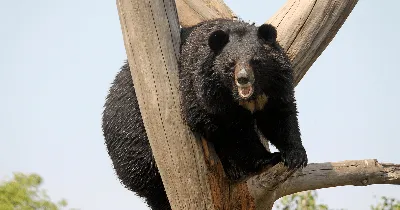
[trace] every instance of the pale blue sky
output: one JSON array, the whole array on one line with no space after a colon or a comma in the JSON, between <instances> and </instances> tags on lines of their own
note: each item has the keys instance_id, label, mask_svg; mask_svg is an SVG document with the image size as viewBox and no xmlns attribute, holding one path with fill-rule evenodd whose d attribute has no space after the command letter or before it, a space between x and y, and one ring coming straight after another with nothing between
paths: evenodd
<instances>
[{"instance_id":1,"label":"pale blue sky","mask_svg":"<svg viewBox=\"0 0 400 210\"><path fill-rule=\"evenodd\" d=\"M3 0L0 7L0 93L1 97L0 110L0 178L10 176L13 171L36 172L44 177L44 186L55 200L65 196L71 206L87 210L114 210L146 209L145 205L132 193L122 187L113 172L110 161L105 149L101 128L101 115L103 103L111 82L126 57L115 1L95 0L80 1L76 0L30 0L8 1ZM398 51L400 44L397 40L400 36L398 7L400 2L395 0L383 1L361 0L335 38L309 71L296 89L303 141L308 153L310 162L336 161L354 159L376 158L380 161L400 163L400 134L398 126L400 115L399 84ZM385 195L400 198L400 186L343 187L319 190L320 200L333 208L366 209L375 202L374 195ZM246 2L238 0L226 0L227 4L244 19L261 24L283 5L286 0L255 0Z\"/></svg>"}]
</instances>

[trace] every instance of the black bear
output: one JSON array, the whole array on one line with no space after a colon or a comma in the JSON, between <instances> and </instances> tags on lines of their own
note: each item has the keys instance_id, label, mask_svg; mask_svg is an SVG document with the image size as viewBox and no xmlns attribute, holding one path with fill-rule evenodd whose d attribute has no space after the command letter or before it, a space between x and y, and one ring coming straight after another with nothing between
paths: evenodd
<instances>
[{"instance_id":1,"label":"black bear","mask_svg":"<svg viewBox=\"0 0 400 210\"><path fill-rule=\"evenodd\" d=\"M284 51L276 41L277 31L272 25L264 24L258 27L239 20L229 20L219 19L201 23L189 29L182 29L181 55L179 59L179 74L183 116L184 120L193 131L212 143L228 178L234 181L244 178L248 175L260 171L263 167L283 161L286 166L294 170L308 165L307 155L301 140L297 116L297 109L294 95L293 72L288 58ZM170 207L147 137L136 97L128 63L126 63L117 74L106 100L102 126L107 148L117 175L123 184L139 196L145 198L148 205L153 209L159 210L170 209ZM258 135L256 128L281 152L271 154L264 147Z\"/></svg>"}]
</instances>

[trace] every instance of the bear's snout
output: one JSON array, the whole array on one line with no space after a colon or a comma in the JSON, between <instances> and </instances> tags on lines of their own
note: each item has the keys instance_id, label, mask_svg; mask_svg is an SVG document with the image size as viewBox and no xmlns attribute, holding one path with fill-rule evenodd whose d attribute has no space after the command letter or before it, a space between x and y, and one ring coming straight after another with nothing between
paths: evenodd
<instances>
[{"instance_id":1,"label":"bear's snout","mask_svg":"<svg viewBox=\"0 0 400 210\"><path fill-rule=\"evenodd\" d=\"M241 63L236 66L235 71L235 83L238 89L239 96L244 99L246 99L252 96L254 87L253 88L254 78L254 73L250 66L243 63Z\"/></svg>"},{"instance_id":2,"label":"bear's snout","mask_svg":"<svg viewBox=\"0 0 400 210\"><path fill-rule=\"evenodd\" d=\"M249 83L250 81L249 75L245 69L244 68L239 71L236 81L237 80L238 85L245 85Z\"/></svg>"}]
</instances>

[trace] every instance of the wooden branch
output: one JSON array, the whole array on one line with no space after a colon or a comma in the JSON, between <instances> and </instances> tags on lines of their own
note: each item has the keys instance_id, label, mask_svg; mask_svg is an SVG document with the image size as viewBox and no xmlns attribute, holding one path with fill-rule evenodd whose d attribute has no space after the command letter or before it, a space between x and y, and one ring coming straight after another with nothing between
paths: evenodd
<instances>
[{"instance_id":1,"label":"wooden branch","mask_svg":"<svg viewBox=\"0 0 400 210\"><path fill-rule=\"evenodd\" d=\"M312 175L303 176L298 172L289 171L279 164L259 175L254 176L245 182L233 184L226 180L219 159L213 156L212 147L195 138L182 121L180 109L180 95L178 91L177 57L180 44L178 18L175 0L154 0L150 1L132 0L117 0L118 9L125 46L133 78L136 93L147 134L170 202L173 209L270 209L274 201L281 196L300 190L306 190L306 184L300 180ZM287 4L279 11L268 22L276 26L278 30L278 40L287 51L293 63L297 84L335 35L355 5L358 0L338 0L334 1L320 0L288 0ZM217 18L233 18L235 14L220 0L176 0L181 26L189 26L205 20ZM318 187L331 186L335 183L316 182L312 189ZM312 164L303 170L303 174L314 165ZM301 183L303 188L292 186ZM397 173L392 173L394 177L398 177ZM396 170L397 172L398 166L393 166ZM338 184L347 184L343 181Z\"/></svg>"},{"instance_id":2,"label":"wooden branch","mask_svg":"<svg viewBox=\"0 0 400 210\"><path fill-rule=\"evenodd\" d=\"M201 144L193 135L183 123L180 110L180 94L178 90L178 80L177 57L180 45L179 27L174 0L153 0L149 1L135 0L117 0L118 9L123 35L126 50L139 105L148 138L172 208L176 210L186 209L197 210L214 209L207 177L207 169Z\"/></svg>"},{"instance_id":3,"label":"wooden branch","mask_svg":"<svg viewBox=\"0 0 400 210\"><path fill-rule=\"evenodd\" d=\"M221 0L176 0L176 2L180 23L183 27L187 27L192 26L204 21L218 18L222 18L231 19L236 17L229 7Z\"/></svg>"},{"instance_id":4,"label":"wooden branch","mask_svg":"<svg viewBox=\"0 0 400 210\"><path fill-rule=\"evenodd\" d=\"M272 209L274 203L276 199L276 189L283 183L292 175L296 172L293 170L289 170L281 163L280 163L258 175L256 175L247 180L247 184L248 190L252 197L254 201L256 208L254 208L258 210Z\"/></svg>"},{"instance_id":5,"label":"wooden branch","mask_svg":"<svg viewBox=\"0 0 400 210\"><path fill-rule=\"evenodd\" d=\"M272 207L273 202L283 196L303 191L332 187L349 185L360 186L364 186L376 184L395 184L400 185L400 164L384 163L380 163L374 159L368 160L353 160L331 163L318 163L310 164L305 168L296 172L282 184L279 184L280 180L275 182L276 177L282 177L278 174L289 173L281 166L277 166L262 174L253 177L247 181L248 187L253 196L256 201L257 209L265 209L270 206ZM278 182L278 188L276 185Z\"/></svg>"},{"instance_id":6,"label":"wooden branch","mask_svg":"<svg viewBox=\"0 0 400 210\"><path fill-rule=\"evenodd\" d=\"M327 163L311 164L302 170L297 172L283 184L280 186L278 196L280 197L302 191L339 186L351 185L358 186L364 186L376 184L400 184L400 164L384 163L380 163L374 159L367 160L354 160L331 163Z\"/></svg>"},{"instance_id":7,"label":"wooden branch","mask_svg":"<svg viewBox=\"0 0 400 210\"><path fill-rule=\"evenodd\" d=\"M204 153L207 166L208 170L209 170L207 174L210 185L210 188L215 209L224 209L222 210L238 209L255 210L257 207L255 201L255 196L251 194L248 188L248 184L243 180L242 182L234 183L229 182L226 178L223 169L223 167L219 159L214 150L212 143L205 141L207 140L202 139ZM267 174L270 168L265 168L264 170ZM294 172L289 172L291 176Z\"/></svg>"},{"instance_id":8,"label":"wooden branch","mask_svg":"<svg viewBox=\"0 0 400 210\"><path fill-rule=\"evenodd\" d=\"M295 84L297 85L308 70L333 39L336 34L355 6L358 0L338 0L334 1L322 0L288 0L284 6L266 22L277 27L278 35L277 40L287 52L292 62L295 74ZM231 19L237 16L220 0L177 0L178 11L180 23L183 27L194 25L202 21L218 18L224 18Z\"/></svg>"},{"instance_id":9,"label":"wooden branch","mask_svg":"<svg viewBox=\"0 0 400 210\"><path fill-rule=\"evenodd\" d=\"M322 0L288 0L286 4L271 18L267 22L277 27L278 35L277 39L282 46L287 52L292 62L295 73L295 82L297 85L308 70L319 56L329 44L345 21L359 0L338 0L334 1Z\"/></svg>"}]
</instances>

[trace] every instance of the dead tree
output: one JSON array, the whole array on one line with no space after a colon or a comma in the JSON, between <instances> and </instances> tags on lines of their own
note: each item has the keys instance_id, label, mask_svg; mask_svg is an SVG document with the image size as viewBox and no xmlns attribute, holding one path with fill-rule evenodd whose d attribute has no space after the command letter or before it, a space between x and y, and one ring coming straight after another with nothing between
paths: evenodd
<instances>
[{"instance_id":1,"label":"dead tree","mask_svg":"<svg viewBox=\"0 0 400 210\"><path fill-rule=\"evenodd\" d=\"M214 152L213 147L203 140L195 138L181 119L178 83L177 56L179 52L180 40L180 27L190 26L205 20L220 18L235 18L233 12L220 0L138 0L116 0L119 13L125 46L134 81L135 89L147 134L172 208L177 210L190 209L197 210L230 209L271 209L275 200L283 196L302 191L329 187L349 185L362 186L374 184L400 184L400 165L384 163L379 163L375 160L357 160L332 163L320 163L310 164L300 171L289 171L281 163L240 183L232 184L224 176L222 166ZM268 22L277 27L278 33L278 41L287 52L293 64L296 85L333 38L356 4L357 0L289 0Z\"/></svg>"}]
</instances>

